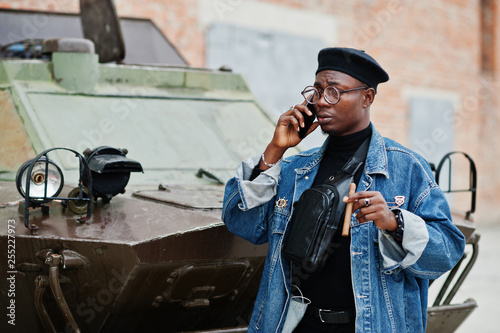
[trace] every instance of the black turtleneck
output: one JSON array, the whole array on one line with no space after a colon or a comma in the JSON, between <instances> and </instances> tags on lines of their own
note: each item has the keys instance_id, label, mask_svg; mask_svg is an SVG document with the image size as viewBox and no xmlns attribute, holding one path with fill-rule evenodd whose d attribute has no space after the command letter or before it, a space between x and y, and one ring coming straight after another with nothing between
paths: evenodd
<instances>
[{"instance_id":1,"label":"black turtleneck","mask_svg":"<svg viewBox=\"0 0 500 333\"><path fill-rule=\"evenodd\" d=\"M331 175L342 168L345 164L354 154L359 147L367 138L371 137L372 130L370 125L366 129L346 136L336 136L330 135L328 143L316 177L312 186L318 185L322 183ZM355 176L360 176L354 180L358 183L361 175L361 171Z\"/></svg>"},{"instance_id":2,"label":"black turtleneck","mask_svg":"<svg viewBox=\"0 0 500 333\"><path fill-rule=\"evenodd\" d=\"M305 297L309 298L314 306L325 309L333 309L337 310L352 309L355 307L352 286L350 259L350 237L342 237L339 231L333 240L335 250L328 259L322 271L309 274L302 274L298 280L295 274L295 281L299 281L299 287ZM372 130L370 125L367 128L359 132L345 136L337 137L330 134L328 143L316 177L314 181L313 186L323 183L326 179L337 171L341 169L358 148L366 139L371 137ZM360 168L354 177L354 181L358 184L362 174L362 168Z\"/></svg>"}]
</instances>

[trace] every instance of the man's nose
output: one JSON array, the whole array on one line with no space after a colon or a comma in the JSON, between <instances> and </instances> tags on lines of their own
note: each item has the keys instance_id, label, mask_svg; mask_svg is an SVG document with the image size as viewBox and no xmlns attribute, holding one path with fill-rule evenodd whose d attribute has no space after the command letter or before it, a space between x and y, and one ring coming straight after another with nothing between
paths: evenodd
<instances>
[{"instance_id":1,"label":"man's nose","mask_svg":"<svg viewBox=\"0 0 500 333\"><path fill-rule=\"evenodd\" d=\"M325 98L325 94L323 93L322 93L318 102L316 105L320 107L322 107L326 106L326 107L330 106L330 103L327 102Z\"/></svg>"}]
</instances>

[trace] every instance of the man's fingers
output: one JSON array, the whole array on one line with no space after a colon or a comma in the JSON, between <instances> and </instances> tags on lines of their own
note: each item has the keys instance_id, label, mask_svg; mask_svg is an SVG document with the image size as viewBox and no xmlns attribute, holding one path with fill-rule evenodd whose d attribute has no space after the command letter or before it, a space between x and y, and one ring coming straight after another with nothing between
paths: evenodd
<instances>
[{"instance_id":1,"label":"man's fingers","mask_svg":"<svg viewBox=\"0 0 500 333\"><path fill-rule=\"evenodd\" d=\"M376 212L380 207L380 201L376 194L377 192L364 191L360 191L348 196L344 196L343 201L347 203L353 202L353 211L360 210L357 215L361 217L366 214Z\"/></svg>"},{"instance_id":2,"label":"man's fingers","mask_svg":"<svg viewBox=\"0 0 500 333\"><path fill-rule=\"evenodd\" d=\"M385 200L379 191L361 191L345 197L343 199L345 203L353 202L353 211L357 211L356 219L361 223L372 221L376 224L379 229L386 229L392 226L393 227L395 221L393 213L389 209Z\"/></svg>"},{"instance_id":3,"label":"man's fingers","mask_svg":"<svg viewBox=\"0 0 500 333\"><path fill-rule=\"evenodd\" d=\"M304 101L303 103L299 105L295 105L292 109L295 109L302 113L305 113L310 116L313 115L312 111L306 106L306 102Z\"/></svg>"},{"instance_id":4,"label":"man's fingers","mask_svg":"<svg viewBox=\"0 0 500 333\"><path fill-rule=\"evenodd\" d=\"M295 108L291 111L293 111L293 116L297 119L300 124L300 127L304 127L304 116L302 112L296 108Z\"/></svg>"},{"instance_id":5,"label":"man's fingers","mask_svg":"<svg viewBox=\"0 0 500 333\"><path fill-rule=\"evenodd\" d=\"M344 202L348 203L349 202L355 202L363 198L368 198L373 197L373 195L366 191L359 191L361 192L357 192L351 195L346 196L343 198Z\"/></svg>"},{"instance_id":6,"label":"man's fingers","mask_svg":"<svg viewBox=\"0 0 500 333\"><path fill-rule=\"evenodd\" d=\"M286 119L287 121L287 125L291 125L296 129L294 130L299 131L300 126L299 121L293 114Z\"/></svg>"},{"instance_id":7,"label":"man's fingers","mask_svg":"<svg viewBox=\"0 0 500 333\"><path fill-rule=\"evenodd\" d=\"M367 207L360 207L358 208L359 210L356 216L357 220L361 222L365 222L377 219L379 217L377 211L378 210L374 207L371 206ZM353 206L353 212L355 209L354 208Z\"/></svg>"},{"instance_id":8,"label":"man's fingers","mask_svg":"<svg viewBox=\"0 0 500 333\"><path fill-rule=\"evenodd\" d=\"M297 105L289 110L284 114L287 116L294 116L298 121L300 125L300 127L305 127L305 122L304 124L305 118L304 113L311 117L312 113L307 107L301 105Z\"/></svg>"}]
</instances>

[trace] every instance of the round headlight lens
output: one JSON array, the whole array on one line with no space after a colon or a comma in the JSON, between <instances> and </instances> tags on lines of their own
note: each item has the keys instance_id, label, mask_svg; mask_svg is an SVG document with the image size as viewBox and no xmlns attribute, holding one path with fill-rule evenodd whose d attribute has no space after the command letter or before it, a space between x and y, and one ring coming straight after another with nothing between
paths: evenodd
<instances>
[{"instance_id":1,"label":"round headlight lens","mask_svg":"<svg viewBox=\"0 0 500 333\"><path fill-rule=\"evenodd\" d=\"M49 199L44 199L45 193L45 188L47 185L46 197L56 197L61 191L64 183L62 171L57 165L50 160L46 160L45 158L40 158L34 165L31 174L29 177L30 181L29 190L29 195L32 201L45 203L51 200ZM22 165L19 169L16 178L16 183L19 193L24 197L26 197L26 184L29 168L33 161L34 160L29 160Z\"/></svg>"}]
</instances>

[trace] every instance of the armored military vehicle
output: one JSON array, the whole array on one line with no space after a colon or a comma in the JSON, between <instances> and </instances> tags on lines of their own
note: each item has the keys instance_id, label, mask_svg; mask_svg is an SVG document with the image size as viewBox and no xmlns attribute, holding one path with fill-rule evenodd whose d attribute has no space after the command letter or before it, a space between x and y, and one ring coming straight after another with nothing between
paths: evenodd
<instances>
[{"instance_id":1,"label":"armored military vehicle","mask_svg":"<svg viewBox=\"0 0 500 333\"><path fill-rule=\"evenodd\" d=\"M106 26L102 32L86 31L86 39L66 37L39 40L31 39L3 45L0 66L0 255L5 276L0 282L0 307L6 312L0 322L1 332L245 332L256 294L267 248L255 246L229 233L220 220L224 184L241 160L263 151L275 126L252 94L243 77L226 69L210 70L180 66L136 65L124 64L123 40L104 38L106 31L118 36L120 31L111 2L103 1L108 7L97 11L113 13L112 17L96 14L95 8L83 6L89 1L82 1L83 26ZM454 290L442 301L447 290L456 285L452 277L444 286L435 306L429 309L429 326L442 332L452 331L475 306L474 300L458 305L450 305ZM478 239L467 215L456 222L476 247ZM105 25L94 21L101 16Z\"/></svg>"},{"instance_id":2,"label":"armored military vehicle","mask_svg":"<svg viewBox=\"0 0 500 333\"><path fill-rule=\"evenodd\" d=\"M106 60L89 39L63 38L20 41L3 46L2 53L8 57L0 60L0 231L0 256L4 262L1 269L8 275L0 281L2 314L6 312L0 324L1 332L139 332L244 331L257 289L266 251L265 246L257 247L229 233L220 219L224 184L241 160L264 149L274 124L251 93L243 77L228 70L212 70L173 66L127 65ZM21 54L30 59L12 58Z\"/></svg>"}]
</instances>

